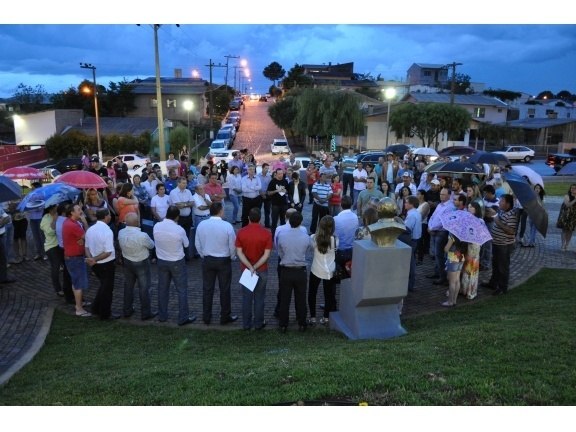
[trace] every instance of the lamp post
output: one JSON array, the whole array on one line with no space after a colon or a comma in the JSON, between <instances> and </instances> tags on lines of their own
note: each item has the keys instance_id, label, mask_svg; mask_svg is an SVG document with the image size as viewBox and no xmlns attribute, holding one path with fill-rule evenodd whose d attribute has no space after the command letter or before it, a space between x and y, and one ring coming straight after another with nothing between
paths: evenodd
<instances>
[{"instance_id":1,"label":"lamp post","mask_svg":"<svg viewBox=\"0 0 576 432\"><path fill-rule=\"evenodd\" d=\"M190 112L193 108L193 102L189 100L185 100L183 104L184 109L187 111L187 126L188 130L187 141L188 151L189 153L191 149L190 146Z\"/></svg>"},{"instance_id":2,"label":"lamp post","mask_svg":"<svg viewBox=\"0 0 576 432\"><path fill-rule=\"evenodd\" d=\"M386 142L386 148L388 147L389 141L390 122L391 102L394 97L395 99L396 93L396 89L394 88L387 88L385 91L385 98L388 102L387 117L387 121Z\"/></svg>"},{"instance_id":3,"label":"lamp post","mask_svg":"<svg viewBox=\"0 0 576 432\"><path fill-rule=\"evenodd\" d=\"M96 83L96 67L91 64L87 63L80 63L80 68L87 69L91 69L93 74L93 84L94 104L95 114L96 130L97 148L98 152L98 156L101 162L103 161L102 151L101 146L100 129L99 124L99 116L98 99Z\"/></svg>"}]
</instances>

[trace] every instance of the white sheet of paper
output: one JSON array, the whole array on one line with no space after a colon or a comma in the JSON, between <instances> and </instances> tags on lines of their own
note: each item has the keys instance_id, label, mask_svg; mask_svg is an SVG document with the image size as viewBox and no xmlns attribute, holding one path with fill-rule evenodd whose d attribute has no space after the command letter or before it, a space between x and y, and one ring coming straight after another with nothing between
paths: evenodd
<instances>
[{"instance_id":1,"label":"white sheet of paper","mask_svg":"<svg viewBox=\"0 0 576 432\"><path fill-rule=\"evenodd\" d=\"M251 291L255 291L254 290L257 284L259 277L255 272L254 276L249 269L245 269L242 274L240 278L240 284L241 284Z\"/></svg>"}]
</instances>

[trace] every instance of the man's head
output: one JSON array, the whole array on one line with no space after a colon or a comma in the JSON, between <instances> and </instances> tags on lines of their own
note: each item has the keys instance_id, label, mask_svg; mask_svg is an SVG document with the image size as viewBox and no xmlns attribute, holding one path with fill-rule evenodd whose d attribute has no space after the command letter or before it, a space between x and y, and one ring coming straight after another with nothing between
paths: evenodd
<instances>
[{"instance_id":1,"label":"man's head","mask_svg":"<svg viewBox=\"0 0 576 432\"><path fill-rule=\"evenodd\" d=\"M289 220L290 225L292 228L296 228L301 225L303 219L302 215L298 212L296 211L290 215Z\"/></svg>"},{"instance_id":2,"label":"man's head","mask_svg":"<svg viewBox=\"0 0 576 432\"><path fill-rule=\"evenodd\" d=\"M450 192L448 188L447 187L443 187L440 191L440 201L443 202L447 202L450 198Z\"/></svg>"},{"instance_id":3,"label":"man's head","mask_svg":"<svg viewBox=\"0 0 576 432\"><path fill-rule=\"evenodd\" d=\"M140 225L140 221L138 216L135 212L131 212L125 215L125 224L128 226L134 227L138 227Z\"/></svg>"},{"instance_id":4,"label":"man's head","mask_svg":"<svg viewBox=\"0 0 576 432\"><path fill-rule=\"evenodd\" d=\"M291 176L291 177L293 181L298 182L299 180L299 173L297 172L293 172Z\"/></svg>"},{"instance_id":5,"label":"man's head","mask_svg":"<svg viewBox=\"0 0 576 432\"><path fill-rule=\"evenodd\" d=\"M285 215L286 219L289 220L290 216L294 213L298 212L296 208L291 207L287 209Z\"/></svg>"},{"instance_id":6,"label":"man's head","mask_svg":"<svg viewBox=\"0 0 576 432\"><path fill-rule=\"evenodd\" d=\"M165 193L165 188L164 184L160 183L156 185L156 191L158 195L163 196Z\"/></svg>"},{"instance_id":7,"label":"man's head","mask_svg":"<svg viewBox=\"0 0 576 432\"><path fill-rule=\"evenodd\" d=\"M282 180L284 177L284 173L283 169L279 168L275 170L275 178L278 180Z\"/></svg>"},{"instance_id":8,"label":"man's head","mask_svg":"<svg viewBox=\"0 0 576 432\"><path fill-rule=\"evenodd\" d=\"M98 157L92 157L90 160L91 166L96 169L100 166L100 161Z\"/></svg>"},{"instance_id":9,"label":"man's head","mask_svg":"<svg viewBox=\"0 0 576 432\"><path fill-rule=\"evenodd\" d=\"M344 195L341 200L341 206L343 210L347 210L351 209L352 205L352 199L350 196L346 195Z\"/></svg>"},{"instance_id":10,"label":"man's head","mask_svg":"<svg viewBox=\"0 0 576 432\"><path fill-rule=\"evenodd\" d=\"M66 217L68 217L74 220L80 220L82 215L82 210L79 204L69 204L66 210Z\"/></svg>"},{"instance_id":11,"label":"man's head","mask_svg":"<svg viewBox=\"0 0 576 432\"><path fill-rule=\"evenodd\" d=\"M103 209L98 209L96 212L96 217L98 221L102 221L106 223L108 223L110 218L110 212L108 208L101 208Z\"/></svg>"},{"instance_id":12,"label":"man's head","mask_svg":"<svg viewBox=\"0 0 576 432\"><path fill-rule=\"evenodd\" d=\"M263 163L262 166L262 175L266 175L268 171L269 167L269 164L267 163Z\"/></svg>"},{"instance_id":13,"label":"man's head","mask_svg":"<svg viewBox=\"0 0 576 432\"><path fill-rule=\"evenodd\" d=\"M170 160L174 160L174 158L175 156L173 152L170 152L168 156Z\"/></svg>"},{"instance_id":14,"label":"man's head","mask_svg":"<svg viewBox=\"0 0 576 432\"><path fill-rule=\"evenodd\" d=\"M248 216L249 221L252 223L259 223L261 218L261 213L259 208L254 207L250 209Z\"/></svg>"},{"instance_id":15,"label":"man's head","mask_svg":"<svg viewBox=\"0 0 576 432\"><path fill-rule=\"evenodd\" d=\"M419 204L419 201L417 197L413 195L409 195L411 196L406 197L404 201L405 205L408 210L410 210L414 208L418 208Z\"/></svg>"},{"instance_id":16,"label":"man's head","mask_svg":"<svg viewBox=\"0 0 576 432\"><path fill-rule=\"evenodd\" d=\"M179 177L178 182L178 188L182 191L186 189L187 185L187 179L184 177Z\"/></svg>"},{"instance_id":17,"label":"man's head","mask_svg":"<svg viewBox=\"0 0 576 432\"><path fill-rule=\"evenodd\" d=\"M331 162L330 158L327 157L323 162L325 167L330 168L331 166Z\"/></svg>"},{"instance_id":18,"label":"man's head","mask_svg":"<svg viewBox=\"0 0 576 432\"><path fill-rule=\"evenodd\" d=\"M494 197L495 193L495 189L493 185L488 184L484 186L483 191L485 196L489 198L490 198Z\"/></svg>"},{"instance_id":19,"label":"man's head","mask_svg":"<svg viewBox=\"0 0 576 432\"><path fill-rule=\"evenodd\" d=\"M358 161L357 164L357 168L358 170L362 170L363 168L363 163L360 161Z\"/></svg>"},{"instance_id":20,"label":"man's head","mask_svg":"<svg viewBox=\"0 0 576 432\"><path fill-rule=\"evenodd\" d=\"M504 194L500 197L499 201L499 205L500 209L504 211L508 211L512 209L514 204L514 199L512 195L508 194Z\"/></svg>"},{"instance_id":21,"label":"man's head","mask_svg":"<svg viewBox=\"0 0 576 432\"><path fill-rule=\"evenodd\" d=\"M432 190L435 192L439 190L440 188L440 181L437 179L432 179L430 182L431 186L431 190Z\"/></svg>"},{"instance_id":22,"label":"man's head","mask_svg":"<svg viewBox=\"0 0 576 432\"><path fill-rule=\"evenodd\" d=\"M461 179L457 178L453 178L452 181L452 190L456 191L460 191L462 187L462 183Z\"/></svg>"},{"instance_id":23,"label":"man's head","mask_svg":"<svg viewBox=\"0 0 576 432\"><path fill-rule=\"evenodd\" d=\"M224 211L224 210L223 206L221 202L213 202L210 206L209 210L210 212L210 216L219 216L223 215Z\"/></svg>"},{"instance_id":24,"label":"man's head","mask_svg":"<svg viewBox=\"0 0 576 432\"><path fill-rule=\"evenodd\" d=\"M170 169L169 171L169 175L170 179L174 180L178 178L178 174L176 170L174 169Z\"/></svg>"},{"instance_id":25,"label":"man's head","mask_svg":"<svg viewBox=\"0 0 576 432\"><path fill-rule=\"evenodd\" d=\"M375 185L375 182L373 177L368 177L366 180L366 188L369 190L373 190Z\"/></svg>"},{"instance_id":26,"label":"man's head","mask_svg":"<svg viewBox=\"0 0 576 432\"><path fill-rule=\"evenodd\" d=\"M212 184L217 184L217 174L215 173L210 173L209 178L209 182Z\"/></svg>"},{"instance_id":27,"label":"man's head","mask_svg":"<svg viewBox=\"0 0 576 432\"><path fill-rule=\"evenodd\" d=\"M409 185L411 182L412 178L409 172L404 172L402 175L402 180L405 185Z\"/></svg>"},{"instance_id":28,"label":"man's head","mask_svg":"<svg viewBox=\"0 0 576 432\"><path fill-rule=\"evenodd\" d=\"M177 206L173 205L170 205L167 210L166 217L166 219L171 219L169 220L177 221L179 217L180 213L180 211Z\"/></svg>"},{"instance_id":29,"label":"man's head","mask_svg":"<svg viewBox=\"0 0 576 432\"><path fill-rule=\"evenodd\" d=\"M466 202L467 200L465 195L461 194L457 194L455 198L454 199L454 204L457 210L465 210L466 208Z\"/></svg>"}]
</instances>

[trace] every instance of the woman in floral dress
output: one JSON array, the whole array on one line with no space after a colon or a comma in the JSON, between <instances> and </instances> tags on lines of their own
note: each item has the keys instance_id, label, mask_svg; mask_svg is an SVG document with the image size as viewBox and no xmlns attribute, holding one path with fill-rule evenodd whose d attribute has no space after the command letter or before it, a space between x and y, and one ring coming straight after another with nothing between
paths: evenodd
<instances>
[{"instance_id":1,"label":"woman in floral dress","mask_svg":"<svg viewBox=\"0 0 576 432\"><path fill-rule=\"evenodd\" d=\"M465 260L461 275L461 280L460 293L466 296L470 300L474 299L477 295L478 280L480 265L480 251L481 245L473 243L468 243L467 251L465 255ZM468 211L483 221L482 216L482 210L480 206L477 202L473 201L468 204Z\"/></svg>"}]
</instances>

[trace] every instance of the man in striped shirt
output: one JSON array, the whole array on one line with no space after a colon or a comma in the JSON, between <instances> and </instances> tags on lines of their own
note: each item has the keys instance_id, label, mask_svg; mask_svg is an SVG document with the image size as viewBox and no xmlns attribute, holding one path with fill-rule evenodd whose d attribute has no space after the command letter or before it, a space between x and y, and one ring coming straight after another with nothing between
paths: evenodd
<instances>
[{"instance_id":1,"label":"man in striped shirt","mask_svg":"<svg viewBox=\"0 0 576 432\"><path fill-rule=\"evenodd\" d=\"M332 196L332 189L329 180L329 176L327 173L323 173L318 181L313 185L312 190L313 201L312 218L310 229L310 233L314 235L319 220L324 216L328 214L329 208L328 206L330 197Z\"/></svg>"}]
</instances>

